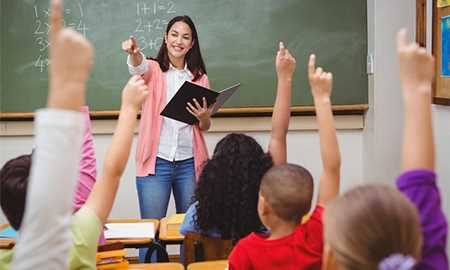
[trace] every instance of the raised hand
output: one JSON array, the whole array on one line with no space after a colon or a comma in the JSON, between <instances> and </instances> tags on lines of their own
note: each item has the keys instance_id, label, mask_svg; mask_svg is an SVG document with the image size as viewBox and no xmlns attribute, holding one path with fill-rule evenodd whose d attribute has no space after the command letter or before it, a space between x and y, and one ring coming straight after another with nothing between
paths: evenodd
<instances>
[{"instance_id":1,"label":"raised hand","mask_svg":"<svg viewBox=\"0 0 450 270\"><path fill-rule=\"evenodd\" d=\"M432 83L434 76L434 58L416 43L409 43L407 40L407 34L404 28L397 33L397 53L400 70L400 78L403 96L404 122L402 157L402 166L404 170L408 170L420 168L434 170L435 166L435 150L433 134L431 101Z\"/></svg>"},{"instance_id":2,"label":"raised hand","mask_svg":"<svg viewBox=\"0 0 450 270\"><path fill-rule=\"evenodd\" d=\"M82 35L71 29L62 27L62 5L61 0L51 0L51 15L49 18L50 27L49 38L50 42L49 53L50 57L49 78L49 82L50 88L48 100L48 106L74 110L78 111L80 107L85 103L85 85L89 75L93 62L93 49L91 45Z\"/></svg>"},{"instance_id":3,"label":"raised hand","mask_svg":"<svg viewBox=\"0 0 450 270\"><path fill-rule=\"evenodd\" d=\"M125 86L122 92L122 106L128 106L138 111L141 107L141 106L148 94L148 88L141 76L135 75L130 78L128 82Z\"/></svg>"},{"instance_id":4,"label":"raised hand","mask_svg":"<svg viewBox=\"0 0 450 270\"><path fill-rule=\"evenodd\" d=\"M340 170L341 164L339 147L336 132L331 105L330 97L332 89L332 74L328 72L324 72L322 68L316 68L316 58L314 54L312 54L309 59L308 66L308 76L311 90L314 100L317 121L319 127L320 147L323 170L320 180L318 200L318 203L324 205L337 196L339 191L340 179Z\"/></svg>"},{"instance_id":5,"label":"raised hand","mask_svg":"<svg viewBox=\"0 0 450 270\"><path fill-rule=\"evenodd\" d=\"M431 87L434 76L434 59L432 55L428 54L425 48L421 48L417 43L408 43L407 38L407 33L404 28L397 33L397 52L400 69L400 77L403 88L404 94L406 94L411 91L419 91L429 93L431 94Z\"/></svg>"},{"instance_id":6,"label":"raised hand","mask_svg":"<svg viewBox=\"0 0 450 270\"><path fill-rule=\"evenodd\" d=\"M295 59L285 47L282 41L279 44L279 49L276 56L276 68L277 76L279 80L292 80L293 75L296 67L296 61Z\"/></svg>"},{"instance_id":7,"label":"raised hand","mask_svg":"<svg viewBox=\"0 0 450 270\"><path fill-rule=\"evenodd\" d=\"M292 80L296 65L296 60L284 46L283 42L279 42L279 49L276 56L275 64L277 75L277 92L272 117L272 129L268 149L268 151L272 157L274 165L277 165L286 163L287 157L287 147L286 138L289 125L291 100Z\"/></svg>"},{"instance_id":8,"label":"raised hand","mask_svg":"<svg viewBox=\"0 0 450 270\"><path fill-rule=\"evenodd\" d=\"M308 75L311 91L314 99L329 99L331 94L332 88L332 81L333 77L331 72L324 72L321 67L316 68L316 57L313 53L309 58L308 69Z\"/></svg>"}]
</instances>

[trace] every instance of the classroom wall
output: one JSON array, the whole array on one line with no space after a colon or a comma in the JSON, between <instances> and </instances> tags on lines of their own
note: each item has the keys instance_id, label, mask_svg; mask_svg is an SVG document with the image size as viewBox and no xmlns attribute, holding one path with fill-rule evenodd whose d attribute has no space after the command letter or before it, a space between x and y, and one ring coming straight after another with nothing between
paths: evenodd
<instances>
[{"instance_id":1,"label":"classroom wall","mask_svg":"<svg viewBox=\"0 0 450 270\"><path fill-rule=\"evenodd\" d=\"M293 131L288 134L288 158L289 162L301 164L310 169L315 179L319 179L321 168L319 145L319 140L316 131L306 130L308 131ZM359 129L351 130L339 130L338 135L342 153L347 153L343 158L343 188L346 189L359 183L362 175L362 135ZM135 137L133 150L125 171L111 215L114 218L131 218L139 216L138 204L135 183L135 165L134 156L137 136ZM0 164L4 164L9 158L17 156L24 153L29 153L33 146L32 137L28 136L22 136L0 137L0 147L1 151ZM111 141L111 135L107 134L98 134L94 136L94 145L97 158L97 170L101 170L104 158L107 148ZM216 143L228 133L222 132L214 132L206 134L206 142L211 152ZM264 131L262 132L245 132L249 135L252 136L267 149L270 132ZM242 126L245 126L247 121L251 123L252 119L241 119ZM174 208L173 201L168 209L169 213L174 213ZM1 213L0 218L0 222L4 222L4 217ZM96 121L93 127L95 129ZM247 123L247 126L252 124Z\"/></svg>"},{"instance_id":2,"label":"classroom wall","mask_svg":"<svg viewBox=\"0 0 450 270\"><path fill-rule=\"evenodd\" d=\"M375 182L391 182L400 170L400 140L402 117L401 100L394 43L395 34L400 27L405 26L414 30L414 14L412 1L408 0L395 1L379 0L368 0L368 24L369 54L372 54L374 59L373 66L374 73L369 76L369 109L366 115L365 122L363 150L364 166L363 173L364 181Z\"/></svg>"},{"instance_id":3,"label":"classroom wall","mask_svg":"<svg viewBox=\"0 0 450 270\"><path fill-rule=\"evenodd\" d=\"M401 130L403 122L403 111L395 50L395 34L402 27L408 27L411 39L414 39L415 27L415 1L407 0L392 1L388 0L368 0L369 52L374 53L374 75L369 76L369 109L366 115L363 136L363 182L393 183L393 179L397 176L400 169ZM436 148L436 166L442 198L442 204L447 217L450 217L450 164L448 158L450 154L450 107L433 105L434 133ZM427 6L428 30L428 47L431 48L431 25L432 11L431 0L428 0ZM448 253L450 258L450 241L448 241Z\"/></svg>"},{"instance_id":4,"label":"classroom wall","mask_svg":"<svg viewBox=\"0 0 450 270\"><path fill-rule=\"evenodd\" d=\"M435 132L435 137L437 148L436 155L437 153L437 172L439 177L438 182L441 192L443 196L442 200L442 204L448 220L450 223L450 165L449 161L450 151L450 107L434 106L433 110L434 116L434 124L435 130L439 130L439 132ZM450 259L450 238L447 241L447 251Z\"/></svg>"},{"instance_id":5,"label":"classroom wall","mask_svg":"<svg viewBox=\"0 0 450 270\"><path fill-rule=\"evenodd\" d=\"M304 130L302 131L291 131L288 135L288 160L293 163L302 164L310 170L315 180L315 188L317 193L317 181L320 175L321 167L319 147L319 139L316 131L310 130ZM362 136L361 129L338 130L338 136L341 152L345 154L342 159L342 188L345 190L360 183L362 176ZM134 137L134 146L117 195L110 217L113 218L139 218L139 213L137 195L135 185L135 165L134 158L137 136ZM14 157L24 153L28 153L33 146L32 136L24 136L0 137L0 164L4 164L10 157ZM94 145L97 158L97 171L101 170L107 148L111 141L111 135L107 134L94 135ZM222 132L215 132L206 134L206 141L209 149L212 151L216 143L228 133ZM270 134L266 131L260 132L246 132L246 134L254 137L266 150ZM250 118L245 119L240 119L238 126L245 127L251 126L254 121ZM169 205L168 214L175 213L175 209L173 196ZM174 246L169 246L168 249L169 254L177 254L179 250ZM99 126L105 126L105 125L94 120L93 129ZM0 210L0 223L5 223L6 219ZM129 254L133 256L137 255L136 250L130 249ZM109 129L113 127L109 124L102 128ZM307 119L295 119L295 121L302 121Z\"/></svg>"}]
</instances>

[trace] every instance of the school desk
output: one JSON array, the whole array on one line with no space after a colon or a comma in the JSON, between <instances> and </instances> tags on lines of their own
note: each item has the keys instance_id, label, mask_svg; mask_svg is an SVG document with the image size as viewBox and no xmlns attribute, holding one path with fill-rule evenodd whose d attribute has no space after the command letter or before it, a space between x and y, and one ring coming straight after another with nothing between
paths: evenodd
<instances>
[{"instance_id":1,"label":"school desk","mask_svg":"<svg viewBox=\"0 0 450 270\"><path fill-rule=\"evenodd\" d=\"M158 239L159 243L164 247L162 248L166 248L166 245L182 244L184 239L184 236L180 233L179 232L179 228L170 232L168 232L167 225L167 217L160 219L159 235Z\"/></svg>"},{"instance_id":2,"label":"school desk","mask_svg":"<svg viewBox=\"0 0 450 270\"><path fill-rule=\"evenodd\" d=\"M179 245L183 243L184 237L183 235L179 233L179 228L180 224L175 226L179 226L174 230L169 231L167 227L167 217L160 219L160 221L159 232L157 238L157 242L161 245L162 249L167 250L167 245Z\"/></svg>"},{"instance_id":3,"label":"school desk","mask_svg":"<svg viewBox=\"0 0 450 270\"><path fill-rule=\"evenodd\" d=\"M122 243L124 246L124 248L147 248L152 246L153 242L154 239L150 238L123 238L121 239L114 239L106 240L107 245L108 244L115 243ZM155 235L157 234L159 227L159 221L156 219L110 219L106 222L109 223L127 223L146 222L150 222L154 224Z\"/></svg>"},{"instance_id":4,"label":"school desk","mask_svg":"<svg viewBox=\"0 0 450 270\"><path fill-rule=\"evenodd\" d=\"M184 268L182 264L176 263L154 263L150 264L129 264L128 268L125 269L132 270L184 270Z\"/></svg>"},{"instance_id":5,"label":"school desk","mask_svg":"<svg viewBox=\"0 0 450 270\"><path fill-rule=\"evenodd\" d=\"M202 262L192 263L188 265L187 270L222 270L227 269L228 263L228 261L226 260L219 260L217 261L212 261Z\"/></svg>"},{"instance_id":6,"label":"school desk","mask_svg":"<svg viewBox=\"0 0 450 270\"><path fill-rule=\"evenodd\" d=\"M119 242L123 244L125 248L137 248L148 247L148 245L152 243L153 239L151 238L123 238L119 239L114 239L106 240L106 243L112 243ZM159 225L159 221L156 219L110 219L106 222L109 223L132 223L145 222L149 222L154 224L155 236L158 231Z\"/></svg>"}]
</instances>

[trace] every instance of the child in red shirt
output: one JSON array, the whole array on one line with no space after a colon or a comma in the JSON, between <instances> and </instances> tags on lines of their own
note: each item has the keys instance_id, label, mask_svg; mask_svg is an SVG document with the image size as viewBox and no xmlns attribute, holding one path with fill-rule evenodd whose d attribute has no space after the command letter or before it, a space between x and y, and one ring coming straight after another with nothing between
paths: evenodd
<instances>
[{"instance_id":1,"label":"child in red shirt","mask_svg":"<svg viewBox=\"0 0 450 270\"><path fill-rule=\"evenodd\" d=\"M310 85L314 100L319 128L321 155L324 169L320 181L318 204L307 222L303 224L298 223L302 217L307 214L311 207L313 191L313 179L308 170L300 166L291 164L273 166L262 178L260 187L258 205L258 213L262 222L270 231L265 234L252 233L238 242L231 254L229 260L229 269L321 269L323 249L323 227L322 214L324 210L323 206L337 195L339 190L340 168L340 155L333 118L330 99L332 82L332 74L324 72L321 68L315 68L315 56L311 55L308 68Z\"/></svg>"}]
</instances>

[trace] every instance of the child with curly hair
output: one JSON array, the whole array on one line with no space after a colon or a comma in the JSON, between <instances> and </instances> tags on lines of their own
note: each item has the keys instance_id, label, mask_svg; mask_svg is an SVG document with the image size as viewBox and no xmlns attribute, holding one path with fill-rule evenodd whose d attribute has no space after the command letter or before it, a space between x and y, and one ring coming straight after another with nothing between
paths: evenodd
<instances>
[{"instance_id":1,"label":"child with curly hair","mask_svg":"<svg viewBox=\"0 0 450 270\"><path fill-rule=\"evenodd\" d=\"M295 59L280 41L276 58L277 86L277 94L272 117L272 130L267 154L262 148L252 137L242 134L230 134L225 137L217 144L211 159L207 161L200 176L199 182L195 194L195 203L190 206L180 230L183 235L189 232L200 233L215 237L237 241L251 232L264 229L257 213L258 192L261 178L268 169L274 165L286 163L286 136L288 128L290 115L291 93L292 80L296 64Z\"/></svg>"}]
</instances>

